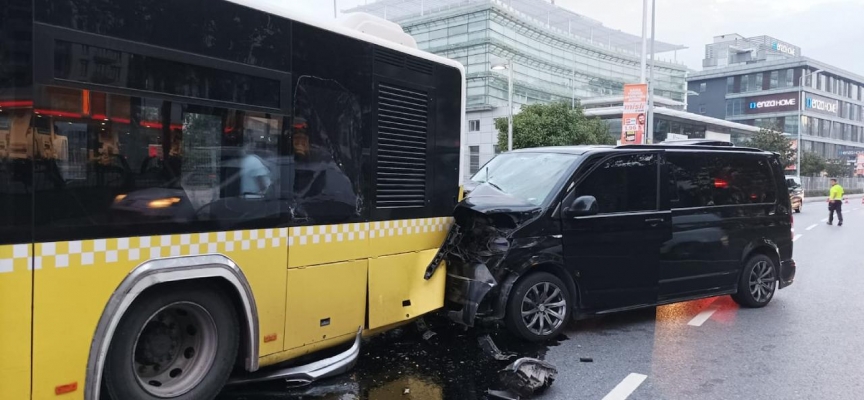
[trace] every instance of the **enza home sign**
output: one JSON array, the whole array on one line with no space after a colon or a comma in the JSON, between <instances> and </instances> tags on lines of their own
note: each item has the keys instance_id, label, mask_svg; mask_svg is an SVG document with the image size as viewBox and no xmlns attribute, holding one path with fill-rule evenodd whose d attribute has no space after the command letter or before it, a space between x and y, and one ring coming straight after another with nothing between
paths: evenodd
<instances>
[{"instance_id":1,"label":"enza home sign","mask_svg":"<svg viewBox=\"0 0 864 400\"><path fill-rule=\"evenodd\" d=\"M798 109L799 100L796 93L784 93L784 94L750 97L746 99L747 108L745 109L745 113L749 114L793 111Z\"/></svg>"}]
</instances>

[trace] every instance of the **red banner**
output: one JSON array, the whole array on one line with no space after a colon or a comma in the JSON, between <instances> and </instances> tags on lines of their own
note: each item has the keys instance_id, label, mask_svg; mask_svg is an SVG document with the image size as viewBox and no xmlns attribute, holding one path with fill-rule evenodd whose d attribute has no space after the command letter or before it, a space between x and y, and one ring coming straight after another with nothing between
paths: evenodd
<instances>
[{"instance_id":1,"label":"red banner","mask_svg":"<svg viewBox=\"0 0 864 400\"><path fill-rule=\"evenodd\" d=\"M643 144L644 140L646 121L647 99L647 84L625 84L624 89L623 114L622 125L621 144Z\"/></svg>"}]
</instances>

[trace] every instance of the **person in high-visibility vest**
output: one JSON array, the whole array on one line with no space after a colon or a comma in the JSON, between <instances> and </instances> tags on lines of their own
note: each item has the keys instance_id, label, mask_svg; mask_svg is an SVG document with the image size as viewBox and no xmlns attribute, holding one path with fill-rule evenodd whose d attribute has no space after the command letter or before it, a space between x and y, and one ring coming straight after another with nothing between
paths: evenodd
<instances>
[{"instance_id":1,"label":"person in high-visibility vest","mask_svg":"<svg viewBox=\"0 0 864 400\"><path fill-rule=\"evenodd\" d=\"M829 219L827 223L829 225L833 225L833 221L834 213L837 212L838 222L838 226L843 226L842 205L844 191L841 185L839 185L836 179L830 179L831 187L829 193Z\"/></svg>"}]
</instances>

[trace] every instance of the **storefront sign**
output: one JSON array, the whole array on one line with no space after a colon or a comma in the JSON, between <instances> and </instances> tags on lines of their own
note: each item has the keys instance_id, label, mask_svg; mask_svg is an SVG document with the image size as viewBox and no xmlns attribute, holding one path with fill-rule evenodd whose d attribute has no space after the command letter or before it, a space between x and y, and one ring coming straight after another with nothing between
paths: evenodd
<instances>
[{"instance_id":1,"label":"storefront sign","mask_svg":"<svg viewBox=\"0 0 864 400\"><path fill-rule=\"evenodd\" d=\"M783 93L783 94L749 97L745 99L747 105L745 109L745 114L753 114L779 112L794 111L798 110L799 101L799 97L797 93Z\"/></svg>"},{"instance_id":2,"label":"storefront sign","mask_svg":"<svg viewBox=\"0 0 864 400\"><path fill-rule=\"evenodd\" d=\"M624 86L624 94L621 142L623 144L642 144L645 132L647 101L647 84L628 84Z\"/></svg>"},{"instance_id":3,"label":"storefront sign","mask_svg":"<svg viewBox=\"0 0 864 400\"><path fill-rule=\"evenodd\" d=\"M839 156L857 156L861 155L864 156L864 149L860 149L862 150L840 150L838 153Z\"/></svg>"},{"instance_id":4,"label":"storefront sign","mask_svg":"<svg viewBox=\"0 0 864 400\"><path fill-rule=\"evenodd\" d=\"M825 98L808 94L807 93L805 103L805 109L812 111L816 111L828 114L837 115L839 107L839 101Z\"/></svg>"},{"instance_id":5,"label":"storefront sign","mask_svg":"<svg viewBox=\"0 0 864 400\"><path fill-rule=\"evenodd\" d=\"M797 56L797 49L793 46L785 43L777 42L772 42L772 49L779 52L792 56Z\"/></svg>"}]
</instances>

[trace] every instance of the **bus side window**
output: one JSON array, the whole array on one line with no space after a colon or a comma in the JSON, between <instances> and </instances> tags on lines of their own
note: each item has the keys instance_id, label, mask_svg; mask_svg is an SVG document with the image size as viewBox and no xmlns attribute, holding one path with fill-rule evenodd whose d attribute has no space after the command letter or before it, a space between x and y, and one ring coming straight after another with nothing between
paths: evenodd
<instances>
[{"instance_id":1,"label":"bus side window","mask_svg":"<svg viewBox=\"0 0 864 400\"><path fill-rule=\"evenodd\" d=\"M295 113L292 139L295 170L294 188L298 215L307 217L313 224L346 222L359 219L362 200L361 187L361 111L359 102L355 96L333 80L304 76L299 79L295 99Z\"/></svg>"}]
</instances>

